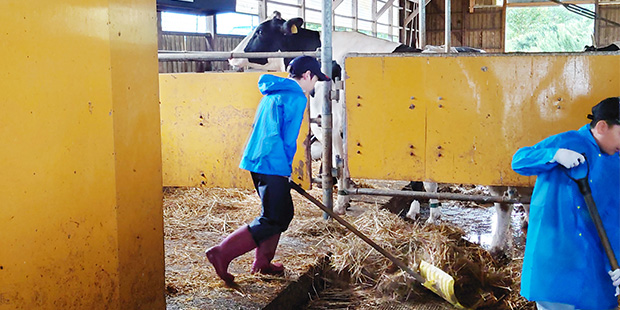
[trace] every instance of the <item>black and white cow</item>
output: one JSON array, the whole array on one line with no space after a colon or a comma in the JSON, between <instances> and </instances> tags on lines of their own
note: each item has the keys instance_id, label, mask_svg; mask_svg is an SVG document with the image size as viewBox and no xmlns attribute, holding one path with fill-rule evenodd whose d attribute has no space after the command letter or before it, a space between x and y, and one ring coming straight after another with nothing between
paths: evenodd
<instances>
[{"instance_id":1,"label":"black and white cow","mask_svg":"<svg viewBox=\"0 0 620 310\"><path fill-rule=\"evenodd\" d=\"M584 51L616 51L620 50L620 41L617 41L603 47L599 47L589 46L586 45Z\"/></svg>"},{"instance_id":2,"label":"black and white cow","mask_svg":"<svg viewBox=\"0 0 620 310\"><path fill-rule=\"evenodd\" d=\"M263 22L232 51L237 52L314 51L321 46L319 32L302 28L303 20L299 18L284 20L277 11L272 18ZM343 64L346 54L353 52L360 53L425 53L444 52L442 47L426 46L424 51L401 44L355 32L332 32L332 57L338 64ZM248 67L265 70L284 71L286 66L291 59L272 58L268 59L229 59L230 64L236 67ZM344 119L344 111L342 101L333 103L333 148L334 160L338 155L342 158L344 151L342 127ZM506 233L510 224L510 213L513 206L507 207L496 203L498 218L497 236L493 243L496 248L496 252L501 252L500 248L504 243ZM322 102L317 98L322 98L323 87L317 87L317 94L310 101L310 109L311 119L320 115ZM344 214L349 201L348 196L339 195L333 210L339 214ZM431 212L428 222L433 223L439 219L441 214L439 208L431 208ZM466 47L453 47L451 52L484 52L482 50ZM315 124L311 124L311 130L314 136L320 139L322 138L321 128ZM437 192L437 184L432 182L424 182L425 191L432 192ZM338 187L343 189L346 178L339 178ZM431 198L430 203L437 205L437 200ZM345 176L349 175L345 170Z\"/></svg>"}]
</instances>

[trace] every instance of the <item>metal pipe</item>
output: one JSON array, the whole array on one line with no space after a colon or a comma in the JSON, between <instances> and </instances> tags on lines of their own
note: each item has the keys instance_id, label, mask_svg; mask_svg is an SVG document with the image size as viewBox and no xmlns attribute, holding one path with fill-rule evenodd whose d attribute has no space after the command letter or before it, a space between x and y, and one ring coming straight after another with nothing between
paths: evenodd
<instances>
[{"instance_id":1,"label":"metal pipe","mask_svg":"<svg viewBox=\"0 0 620 310\"><path fill-rule=\"evenodd\" d=\"M548 0L550 1L561 5L565 7L569 11L588 18L593 19L597 19L613 25L616 26L620 27L620 23L604 18L594 12L591 11L574 4L569 3L565 3L559 0Z\"/></svg>"},{"instance_id":2,"label":"metal pipe","mask_svg":"<svg viewBox=\"0 0 620 310\"><path fill-rule=\"evenodd\" d=\"M331 210L333 209L333 195L332 166L332 119L331 98L330 94L331 88L331 81L325 81L322 86L324 90L322 114L321 123L321 127L323 131L323 151L322 158L323 172L322 176L323 202L326 207ZM322 0L322 14L321 49L321 66L324 73L331 75L332 67L332 0ZM323 215L324 219L328 219L329 215L326 211Z\"/></svg>"},{"instance_id":3,"label":"metal pipe","mask_svg":"<svg viewBox=\"0 0 620 310\"><path fill-rule=\"evenodd\" d=\"M299 56L306 55L316 57L321 57L321 51L289 52L198 52L158 51L158 60L163 61L225 61L232 58L293 58Z\"/></svg>"},{"instance_id":4,"label":"metal pipe","mask_svg":"<svg viewBox=\"0 0 620 310\"><path fill-rule=\"evenodd\" d=\"M409 197L421 199L457 200L460 201L471 201L483 203L493 203L497 202L502 203L529 203L531 197L525 196L513 198L498 196L471 195L451 193L433 193L414 191L386 190L382 190L363 188L350 188L345 190L351 195L363 195L386 196L394 196Z\"/></svg>"},{"instance_id":5,"label":"metal pipe","mask_svg":"<svg viewBox=\"0 0 620 310\"><path fill-rule=\"evenodd\" d=\"M451 39L451 0L445 0L445 53L450 53Z\"/></svg>"},{"instance_id":6,"label":"metal pipe","mask_svg":"<svg viewBox=\"0 0 620 310\"><path fill-rule=\"evenodd\" d=\"M424 0L418 0L418 4L419 8L418 7L419 31L419 42L420 46L418 47L423 50L426 44L426 26L425 9L426 1Z\"/></svg>"}]
</instances>

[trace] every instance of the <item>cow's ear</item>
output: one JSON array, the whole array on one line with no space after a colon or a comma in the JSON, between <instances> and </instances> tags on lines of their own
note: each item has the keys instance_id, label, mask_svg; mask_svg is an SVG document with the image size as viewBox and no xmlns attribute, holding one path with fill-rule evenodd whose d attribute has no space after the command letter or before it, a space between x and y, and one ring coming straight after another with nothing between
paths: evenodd
<instances>
[{"instance_id":1,"label":"cow's ear","mask_svg":"<svg viewBox=\"0 0 620 310\"><path fill-rule=\"evenodd\" d=\"M283 27L283 31L286 35L295 34L296 34L303 24L303 19L298 17L298 18L289 19L289 20L284 23Z\"/></svg>"}]
</instances>

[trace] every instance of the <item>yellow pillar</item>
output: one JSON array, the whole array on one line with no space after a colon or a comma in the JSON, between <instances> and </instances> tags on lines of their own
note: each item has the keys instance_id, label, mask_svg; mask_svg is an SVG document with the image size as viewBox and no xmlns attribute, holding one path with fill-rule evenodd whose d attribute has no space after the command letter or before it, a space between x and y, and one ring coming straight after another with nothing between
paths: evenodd
<instances>
[{"instance_id":1,"label":"yellow pillar","mask_svg":"<svg viewBox=\"0 0 620 310\"><path fill-rule=\"evenodd\" d=\"M76 0L34 1L6 0L0 2L0 137L0 281L0 309L165 309L161 173L161 155L158 96L156 13L155 0Z\"/></svg>"}]
</instances>

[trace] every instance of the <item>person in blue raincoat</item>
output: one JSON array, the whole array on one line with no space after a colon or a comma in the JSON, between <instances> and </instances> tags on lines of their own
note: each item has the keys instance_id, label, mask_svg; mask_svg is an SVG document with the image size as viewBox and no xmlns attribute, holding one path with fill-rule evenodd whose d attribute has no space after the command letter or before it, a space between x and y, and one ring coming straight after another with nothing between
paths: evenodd
<instances>
[{"instance_id":1,"label":"person in blue raincoat","mask_svg":"<svg viewBox=\"0 0 620 310\"><path fill-rule=\"evenodd\" d=\"M620 122L619 114L620 98L612 97L602 101L592 108L592 113L587 117L593 121L577 130L561 133L547 138L533 146L519 149L513 157L512 167L517 173L528 176L537 176L531 201L528 230L521 279L521 295L531 301L536 301L538 309L558 310L563 309L615 309L618 305L616 296L620 279L620 270L612 271L583 197L577 186L565 173L577 179L585 177L589 167L589 184L605 229L617 258L620 250Z\"/></svg>"},{"instance_id":2,"label":"person in blue raincoat","mask_svg":"<svg viewBox=\"0 0 620 310\"><path fill-rule=\"evenodd\" d=\"M288 68L289 78L284 78L267 74L260 76L258 83L259 89L264 96L257 109L251 133L241 160L240 168L250 171L253 182L262 203L262 212L252 223L239 228L224 239L219 245L209 248L206 252L206 256L215 269L218 276L229 285L234 285L234 276L227 272L229 263L235 258L256 248L255 258L251 271L267 274L282 274L285 268L279 263L272 263L281 233L287 229L293 217L293 204L288 180L292 172L292 163L297 147L297 141L307 102L306 94L313 90L316 82L330 80L327 76L321 72L319 63L315 58L308 56L300 56L291 61Z\"/></svg>"}]
</instances>

